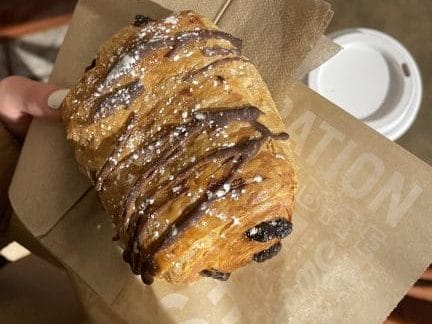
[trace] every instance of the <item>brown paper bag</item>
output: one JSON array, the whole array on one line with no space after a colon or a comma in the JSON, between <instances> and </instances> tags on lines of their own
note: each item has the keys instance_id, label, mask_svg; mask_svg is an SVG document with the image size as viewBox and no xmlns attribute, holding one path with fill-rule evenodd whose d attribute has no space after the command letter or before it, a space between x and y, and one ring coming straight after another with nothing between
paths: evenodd
<instances>
[{"instance_id":1,"label":"brown paper bag","mask_svg":"<svg viewBox=\"0 0 432 324\"><path fill-rule=\"evenodd\" d=\"M320 62L321 56L313 54L312 47L329 49L330 56L335 47L323 46L327 41L322 34L332 14L327 3L318 0L262 1L233 0L207 1L80 0L52 76L52 81L68 86L74 83L91 60L99 43L139 13L157 18L172 10L195 9L218 21L221 28L245 40L245 53L256 63L271 89L292 138L294 151L298 158L300 184L293 235L283 242L285 246L279 256L263 264L254 264L235 272L227 283L204 279L191 285L175 286L158 282L145 287L122 260L120 250L111 240L113 229L88 182L78 171L61 126L36 121L31 126L10 191L10 199L17 215L27 228L67 269L93 320L103 323L117 322L142 323L369 323L382 322L410 286L432 259L431 242L431 168L301 84L288 88L295 78Z\"/></svg>"}]
</instances>

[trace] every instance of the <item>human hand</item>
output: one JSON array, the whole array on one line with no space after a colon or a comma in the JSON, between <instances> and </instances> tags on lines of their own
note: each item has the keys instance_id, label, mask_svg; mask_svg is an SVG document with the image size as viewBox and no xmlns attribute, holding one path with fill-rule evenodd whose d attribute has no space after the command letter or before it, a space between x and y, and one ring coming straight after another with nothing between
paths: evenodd
<instances>
[{"instance_id":1,"label":"human hand","mask_svg":"<svg viewBox=\"0 0 432 324\"><path fill-rule=\"evenodd\" d=\"M60 115L58 109L68 91L66 90L58 90L57 86L34 81L23 77L11 76L0 81L0 124L3 124L16 139L21 140L24 138L30 123L33 117L54 121L60 120ZM2 128L0 128L0 136L5 136L6 139L0 138L0 249L8 240L6 233L8 228L10 215L8 207L7 187L12 176L16 161L19 153L12 140L5 140L9 138Z\"/></svg>"},{"instance_id":2,"label":"human hand","mask_svg":"<svg viewBox=\"0 0 432 324\"><path fill-rule=\"evenodd\" d=\"M393 311L384 324L403 324L414 323L418 324L427 323L431 323L432 305L432 264L424 273L422 276L407 293L405 297L400 301L398 305Z\"/></svg>"},{"instance_id":3,"label":"human hand","mask_svg":"<svg viewBox=\"0 0 432 324\"><path fill-rule=\"evenodd\" d=\"M60 114L58 111L61 102L67 93L66 89L59 90L57 86L52 84L48 84L31 80L20 76L11 76L0 81L0 120L6 127L16 138L20 139L24 138L31 121L33 117L47 120L56 121L60 121Z\"/></svg>"},{"instance_id":4,"label":"human hand","mask_svg":"<svg viewBox=\"0 0 432 324\"><path fill-rule=\"evenodd\" d=\"M430 302L432 303L432 266L430 266L424 273L422 276L410 290L408 291L407 296L418 299Z\"/></svg>"}]
</instances>

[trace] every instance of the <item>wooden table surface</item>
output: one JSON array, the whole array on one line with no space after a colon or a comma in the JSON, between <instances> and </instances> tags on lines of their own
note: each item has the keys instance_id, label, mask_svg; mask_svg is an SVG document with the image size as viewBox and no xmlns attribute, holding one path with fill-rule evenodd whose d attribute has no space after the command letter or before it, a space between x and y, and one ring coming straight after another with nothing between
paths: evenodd
<instances>
[{"instance_id":1,"label":"wooden table surface","mask_svg":"<svg viewBox=\"0 0 432 324\"><path fill-rule=\"evenodd\" d=\"M0 38L15 38L27 34L39 31L67 23L70 19L77 0L39 0L35 1L23 0L1 0L0 5Z\"/></svg>"}]
</instances>

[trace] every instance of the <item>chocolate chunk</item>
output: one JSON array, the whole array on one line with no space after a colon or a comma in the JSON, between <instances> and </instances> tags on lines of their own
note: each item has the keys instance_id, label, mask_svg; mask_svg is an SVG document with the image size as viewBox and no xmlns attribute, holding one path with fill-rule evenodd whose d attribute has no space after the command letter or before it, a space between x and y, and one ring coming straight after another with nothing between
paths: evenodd
<instances>
[{"instance_id":1,"label":"chocolate chunk","mask_svg":"<svg viewBox=\"0 0 432 324\"><path fill-rule=\"evenodd\" d=\"M246 235L248 239L260 242L266 242L276 238L277 239L283 239L291 233L292 229L292 223L284 218L279 218L274 220L266 222L263 222L246 231Z\"/></svg>"},{"instance_id":2,"label":"chocolate chunk","mask_svg":"<svg viewBox=\"0 0 432 324\"><path fill-rule=\"evenodd\" d=\"M95 67L96 65L96 59L93 59L90 65L85 68L85 72L86 72Z\"/></svg>"},{"instance_id":3,"label":"chocolate chunk","mask_svg":"<svg viewBox=\"0 0 432 324\"><path fill-rule=\"evenodd\" d=\"M155 21L151 18L143 15L136 15L134 19L134 21L133 25L137 27L141 27L149 23L150 22Z\"/></svg>"},{"instance_id":4,"label":"chocolate chunk","mask_svg":"<svg viewBox=\"0 0 432 324\"><path fill-rule=\"evenodd\" d=\"M144 284L149 285L153 284L154 280L153 276L151 275L147 272L142 272L141 274L141 278Z\"/></svg>"},{"instance_id":5,"label":"chocolate chunk","mask_svg":"<svg viewBox=\"0 0 432 324\"><path fill-rule=\"evenodd\" d=\"M260 263L270 259L278 254L281 249L282 245L281 242L277 242L269 248L255 254L254 253L253 260Z\"/></svg>"},{"instance_id":6,"label":"chocolate chunk","mask_svg":"<svg viewBox=\"0 0 432 324\"><path fill-rule=\"evenodd\" d=\"M217 75L216 78L218 82L222 83L226 80L225 79L223 76Z\"/></svg>"},{"instance_id":7,"label":"chocolate chunk","mask_svg":"<svg viewBox=\"0 0 432 324\"><path fill-rule=\"evenodd\" d=\"M201 276L208 277L219 280L224 281L228 280L231 274L229 273L220 272L220 271L213 269L205 269L207 270L202 270L200 273Z\"/></svg>"},{"instance_id":8,"label":"chocolate chunk","mask_svg":"<svg viewBox=\"0 0 432 324\"><path fill-rule=\"evenodd\" d=\"M274 139L279 140L288 140L289 138L289 134L284 132L277 134L274 136L273 137Z\"/></svg>"},{"instance_id":9,"label":"chocolate chunk","mask_svg":"<svg viewBox=\"0 0 432 324\"><path fill-rule=\"evenodd\" d=\"M279 134L273 134L266 126L256 122L262 113L258 108L251 106L240 106L238 107L223 107L209 111L201 110L195 114L195 119L181 126L185 130L175 143L160 153L158 160L150 164L148 168L134 184L126 197L122 218L124 222L122 226L126 229L130 226L126 222L133 213L133 209L146 183L153 180L157 169L172 161L182 150L187 144L192 142L208 126L206 122L213 121L219 128L236 121L248 122L261 133L261 137L243 140L230 147L218 149L197 159L190 170L214 159L224 159L225 173L222 178L208 185L206 190L196 201L185 208L171 226L177 230L177 235L183 232L198 221L210 204L219 198L216 194L210 197L207 192L215 192L225 185L230 184L229 192L236 190L245 185L241 178L237 178L235 173L245 163L257 155L262 145L270 138L278 138ZM146 250L146 254L134 253L134 244L141 233L149 214L142 217L132 218L129 236L124 254L124 260L129 263L134 273L141 274L142 280L149 285L158 272L152 259L155 254L169 246L175 241L171 230L164 230L158 239ZM122 139L110 155L115 157L119 149L123 149L127 145L129 136L137 124L135 115L132 111L129 121L125 123L125 130L121 132ZM255 261L261 262L277 254L280 249L280 242L270 248L254 255ZM98 177L96 188L102 188L103 182L119 163L115 165L109 163L109 157ZM231 274L212 269L207 269L200 272L200 275L226 281ZM117 98L116 94L111 94L109 99L116 102ZM287 231L282 230L282 234L277 231L279 236L284 236ZM128 89L134 88L132 83ZM104 96L103 100L109 98ZM109 110L102 113L109 113Z\"/></svg>"}]
</instances>

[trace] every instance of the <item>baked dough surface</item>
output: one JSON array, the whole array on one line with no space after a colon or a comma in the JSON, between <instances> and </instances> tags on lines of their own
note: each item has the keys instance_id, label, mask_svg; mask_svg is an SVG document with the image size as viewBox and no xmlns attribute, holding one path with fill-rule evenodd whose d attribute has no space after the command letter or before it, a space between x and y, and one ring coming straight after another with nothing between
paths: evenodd
<instances>
[{"instance_id":1,"label":"baked dough surface","mask_svg":"<svg viewBox=\"0 0 432 324\"><path fill-rule=\"evenodd\" d=\"M226 281L232 271L253 261L262 262L277 254L281 247L280 241L290 233L297 185L294 165L283 124L267 87L254 65L241 54L241 40L223 32L208 19L195 12L184 11L159 21L147 21L140 16L135 25L125 27L100 46L94 61L64 101L62 111L68 139L73 146L79 166L94 185L103 206L111 217L124 250L124 258L131 266L132 271L149 284L156 278L175 283L191 282L203 275Z\"/></svg>"}]
</instances>

